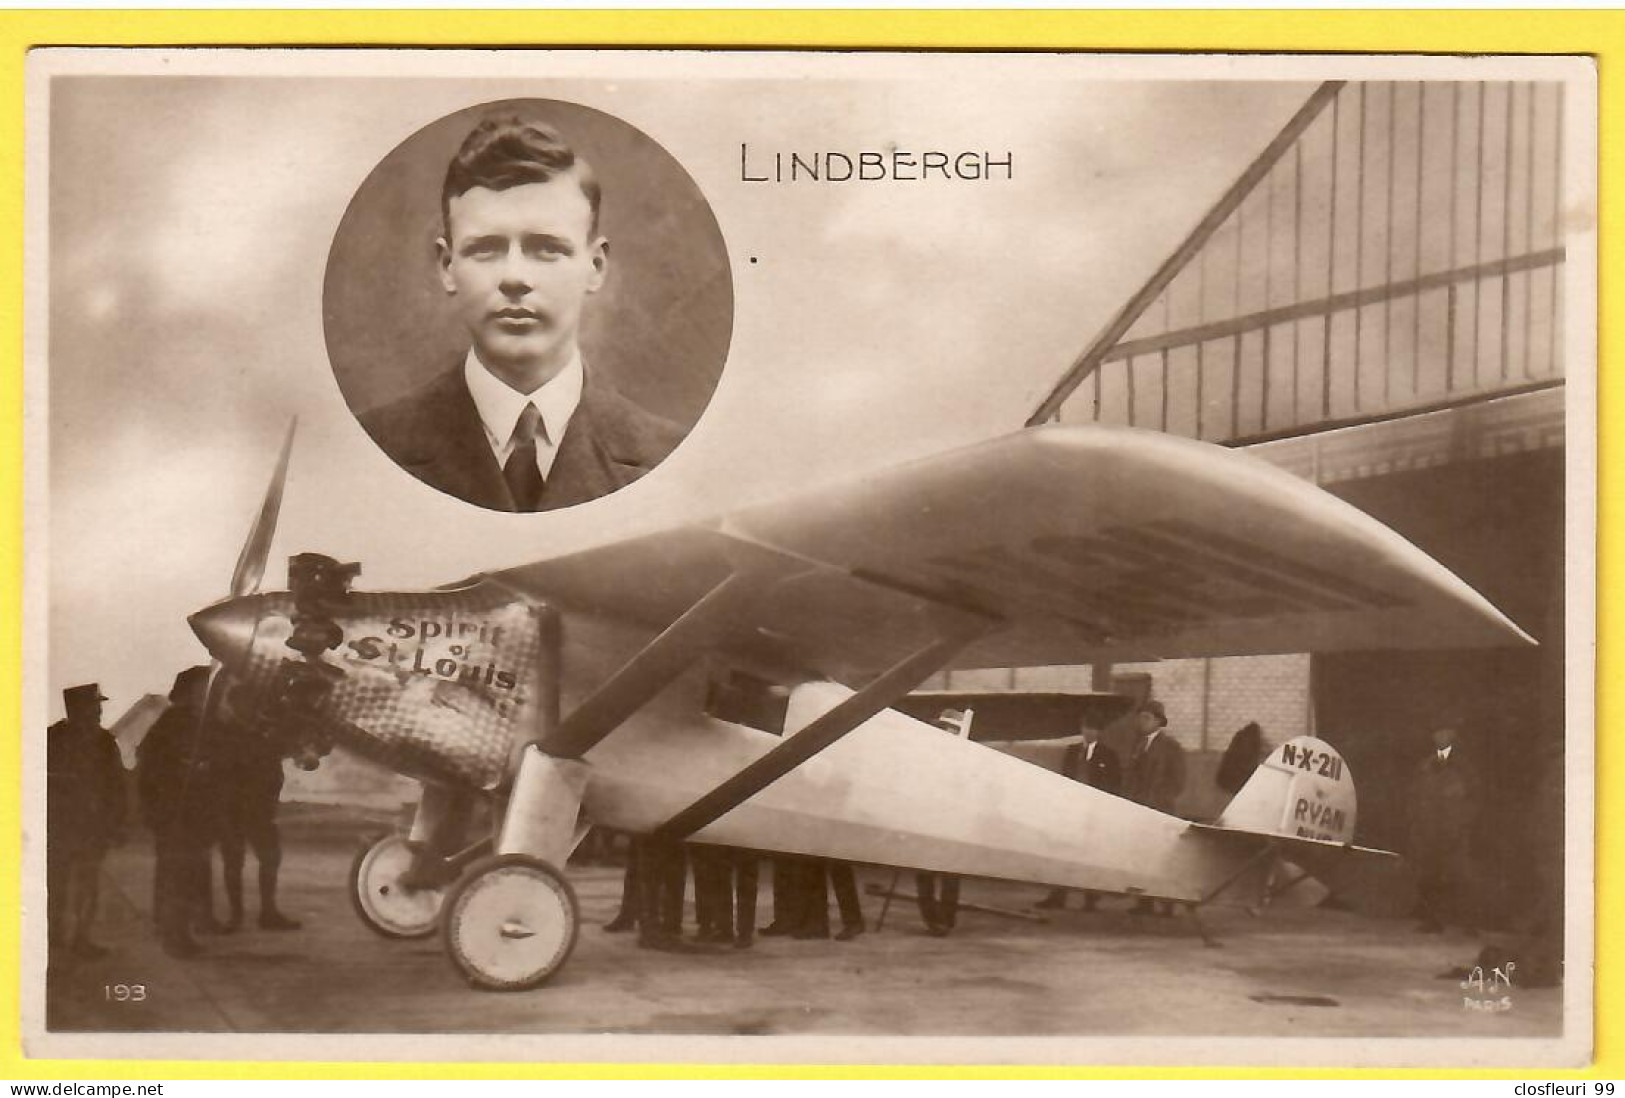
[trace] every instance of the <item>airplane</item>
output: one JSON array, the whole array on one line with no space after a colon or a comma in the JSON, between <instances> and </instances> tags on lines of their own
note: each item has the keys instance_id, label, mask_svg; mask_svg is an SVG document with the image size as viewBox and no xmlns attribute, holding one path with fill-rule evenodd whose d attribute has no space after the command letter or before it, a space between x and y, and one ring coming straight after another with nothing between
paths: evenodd
<instances>
[{"instance_id":1,"label":"airplane","mask_svg":"<svg viewBox=\"0 0 1625 1098\"><path fill-rule=\"evenodd\" d=\"M578 935L580 908L561 867L590 825L670 839L1131 895L1190 906L1266 888L1277 855L1327 880L1351 862L1392 856L1353 845L1357 803L1352 775L1331 745L1303 736L1278 747L1213 824L1190 822L1093 789L891 709L942 669L1073 665L1208 656L1534 643L1462 580L1385 526L1313 485L1240 452L1155 432L1115 427L1046 425L700 522L482 574L422 593L350 590L360 566L309 553L290 558L288 592L259 593L290 461L292 427L232 578L231 595L188 618L217 665L202 718L220 703L282 736L289 756L338 745L424 784L410 832L383 837L356 860L351 899L366 926L394 938L441 934L451 962L478 989L534 989L565 967ZM707 711L718 671L769 686L755 717L728 720ZM491 806L491 832L463 845L460 823L473 800Z\"/></svg>"}]
</instances>

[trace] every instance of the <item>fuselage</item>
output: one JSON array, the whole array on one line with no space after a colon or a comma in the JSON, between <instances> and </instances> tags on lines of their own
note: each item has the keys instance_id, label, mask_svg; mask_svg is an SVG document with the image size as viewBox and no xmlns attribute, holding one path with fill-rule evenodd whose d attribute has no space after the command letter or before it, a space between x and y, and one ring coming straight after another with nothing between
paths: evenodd
<instances>
[{"instance_id":1,"label":"fuselage","mask_svg":"<svg viewBox=\"0 0 1625 1098\"><path fill-rule=\"evenodd\" d=\"M1184 900L1201 900L1246 866L1245 851L1218 848L1189 833L1185 821L1077 783L888 709L695 833L693 840L754 849ZM520 748L538 733L555 690L566 715L651 642L653 629L578 610L560 609L558 684L546 683L540 622L548 611L489 584L449 592L349 594L330 616L343 635L336 647L318 656L333 684L309 713L338 744L421 782L501 793ZM711 676L703 658L650 699L584 756L589 775L581 809L593 824L639 833L657 827L782 742L778 734L707 716L705 706ZM286 645L294 630L295 605L288 594L269 594L223 603L195 616L194 627L233 678L239 704L267 703L284 664L304 659ZM851 692L833 683L811 682L793 689L784 735L791 735Z\"/></svg>"}]
</instances>

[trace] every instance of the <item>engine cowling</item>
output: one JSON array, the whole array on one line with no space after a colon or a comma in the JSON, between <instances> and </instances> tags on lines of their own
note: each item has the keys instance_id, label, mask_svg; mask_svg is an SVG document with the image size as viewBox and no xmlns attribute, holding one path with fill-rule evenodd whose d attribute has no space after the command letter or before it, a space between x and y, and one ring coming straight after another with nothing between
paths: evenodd
<instances>
[{"instance_id":1,"label":"engine cowling","mask_svg":"<svg viewBox=\"0 0 1625 1098\"><path fill-rule=\"evenodd\" d=\"M308 593L275 592L225 600L190 617L191 626L229 678L229 700L239 716L290 729L289 734L336 743L410 778L489 790L505 782L515 750L534 734L543 700L542 622L547 609L487 583L455 590L408 593L328 591L317 608Z\"/></svg>"}]
</instances>

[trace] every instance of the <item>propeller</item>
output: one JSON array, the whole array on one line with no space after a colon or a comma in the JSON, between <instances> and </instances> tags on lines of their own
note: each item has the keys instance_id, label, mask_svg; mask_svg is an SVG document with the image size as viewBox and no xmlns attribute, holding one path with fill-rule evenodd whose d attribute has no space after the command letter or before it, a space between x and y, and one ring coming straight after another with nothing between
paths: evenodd
<instances>
[{"instance_id":1,"label":"propeller","mask_svg":"<svg viewBox=\"0 0 1625 1098\"><path fill-rule=\"evenodd\" d=\"M217 671L223 663L230 664L250 650L257 619L240 600L258 592L276 530L297 424L295 417L289 425L276 466L260 507L240 552L231 578L229 596L189 616L189 623L212 657L212 665Z\"/></svg>"},{"instance_id":2,"label":"propeller","mask_svg":"<svg viewBox=\"0 0 1625 1098\"><path fill-rule=\"evenodd\" d=\"M230 593L233 598L256 593L261 582L276 529L298 419L296 415L290 422L273 475L260 509L241 551L231 579Z\"/></svg>"},{"instance_id":3,"label":"propeller","mask_svg":"<svg viewBox=\"0 0 1625 1098\"><path fill-rule=\"evenodd\" d=\"M267 687L272 697L256 702L255 722L266 736L275 728L317 727L305 719L344 673L321 660L322 654L343 642L343 630L332 618L342 607L361 565L341 563L320 553L300 553L288 559L288 583L293 602L290 618L294 630L285 645L302 660L283 659L275 669L276 680ZM254 650L264 606L258 592L276 530L298 420L290 423L272 478L235 566L229 596L189 616L190 624L213 658L211 684L202 716L202 725L213 719L223 687L217 684L244 669ZM293 757L307 770L332 746L327 740L306 735Z\"/></svg>"},{"instance_id":4,"label":"propeller","mask_svg":"<svg viewBox=\"0 0 1625 1098\"><path fill-rule=\"evenodd\" d=\"M297 424L295 416L289 424L275 469L258 512L237 560L230 582L230 601L257 593L276 531ZM193 775L202 757L207 729L213 724L223 696L223 662L214 656L208 666L208 682L191 739L188 765L181 793L182 803L186 800ZM199 619L209 612L204 610L192 618L195 630Z\"/></svg>"}]
</instances>

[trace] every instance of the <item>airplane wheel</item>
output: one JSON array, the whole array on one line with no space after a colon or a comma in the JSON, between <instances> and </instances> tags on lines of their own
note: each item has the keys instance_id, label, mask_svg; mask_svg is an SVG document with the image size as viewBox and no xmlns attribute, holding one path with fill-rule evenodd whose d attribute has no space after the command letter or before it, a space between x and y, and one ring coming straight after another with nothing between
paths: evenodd
<instances>
[{"instance_id":1,"label":"airplane wheel","mask_svg":"<svg viewBox=\"0 0 1625 1098\"><path fill-rule=\"evenodd\" d=\"M397 881L411 863L413 855L404 836L388 835L360 851L352 864L350 896L354 910L364 924L376 933L388 938L411 939L427 937L436 930L447 888L408 889L400 886Z\"/></svg>"},{"instance_id":2,"label":"airplane wheel","mask_svg":"<svg viewBox=\"0 0 1625 1098\"><path fill-rule=\"evenodd\" d=\"M528 855L508 854L487 858L473 865L453 889L447 900L443 931L448 956L474 986L491 990L525 990L541 985L565 964L576 942L580 919L578 902L570 883L548 863Z\"/></svg>"}]
</instances>

